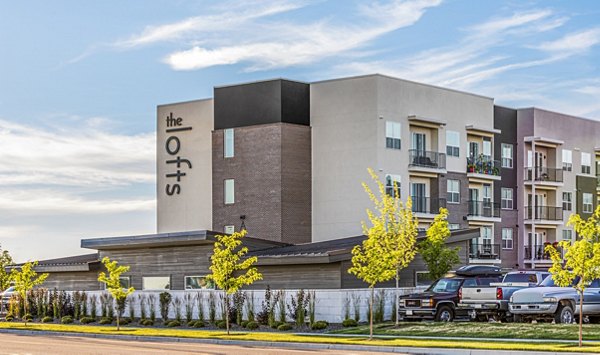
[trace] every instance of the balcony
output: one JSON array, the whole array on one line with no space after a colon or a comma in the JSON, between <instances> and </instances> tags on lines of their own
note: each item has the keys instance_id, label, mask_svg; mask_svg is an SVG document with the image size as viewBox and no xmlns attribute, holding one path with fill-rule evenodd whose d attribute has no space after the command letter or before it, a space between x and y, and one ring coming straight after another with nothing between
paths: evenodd
<instances>
[{"instance_id":1,"label":"balcony","mask_svg":"<svg viewBox=\"0 0 600 355\"><path fill-rule=\"evenodd\" d=\"M419 217L425 217L432 218L439 213L439 209L446 206L446 199L425 197L417 196L411 196L412 206L412 211Z\"/></svg>"},{"instance_id":2,"label":"balcony","mask_svg":"<svg viewBox=\"0 0 600 355\"><path fill-rule=\"evenodd\" d=\"M418 171L440 173L446 173L446 154L437 152L420 150L418 149L410 149L409 152L409 170L414 171Z\"/></svg>"},{"instance_id":3,"label":"balcony","mask_svg":"<svg viewBox=\"0 0 600 355\"><path fill-rule=\"evenodd\" d=\"M546 206L525 206L525 223L531 223L534 221L543 223L556 224L563 224L563 211L562 207Z\"/></svg>"},{"instance_id":4,"label":"balcony","mask_svg":"<svg viewBox=\"0 0 600 355\"><path fill-rule=\"evenodd\" d=\"M496 180L500 180L500 161L494 160L487 156L481 155L475 157L467 157L467 176L473 178L487 179Z\"/></svg>"},{"instance_id":5,"label":"balcony","mask_svg":"<svg viewBox=\"0 0 600 355\"><path fill-rule=\"evenodd\" d=\"M555 186L561 186L563 183L563 168L534 167L526 167L524 177L526 182L534 182L538 184L544 185Z\"/></svg>"},{"instance_id":6,"label":"balcony","mask_svg":"<svg viewBox=\"0 0 600 355\"><path fill-rule=\"evenodd\" d=\"M550 243L549 242L542 245L526 246L524 247L525 249L524 259L527 261L537 263L552 263L550 258L550 254L546 250L546 246L553 245L559 252L564 259L564 251L559 245L558 247L558 242Z\"/></svg>"},{"instance_id":7,"label":"balcony","mask_svg":"<svg viewBox=\"0 0 600 355\"><path fill-rule=\"evenodd\" d=\"M470 262L493 262L500 262L500 244L480 244L470 243L469 248L469 256Z\"/></svg>"},{"instance_id":8,"label":"balcony","mask_svg":"<svg viewBox=\"0 0 600 355\"><path fill-rule=\"evenodd\" d=\"M467 220L473 221L494 222L500 222L500 204L486 201L474 201L470 200L468 203L468 211Z\"/></svg>"}]
</instances>

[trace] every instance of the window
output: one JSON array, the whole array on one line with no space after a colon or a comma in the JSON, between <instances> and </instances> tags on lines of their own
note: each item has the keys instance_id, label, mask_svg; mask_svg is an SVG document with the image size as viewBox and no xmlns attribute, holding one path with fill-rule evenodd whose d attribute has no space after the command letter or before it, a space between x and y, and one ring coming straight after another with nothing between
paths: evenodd
<instances>
[{"instance_id":1,"label":"window","mask_svg":"<svg viewBox=\"0 0 600 355\"><path fill-rule=\"evenodd\" d=\"M119 280L122 288L127 289L132 286L129 285L131 285L130 276L122 276L118 278L120 279Z\"/></svg>"},{"instance_id":2,"label":"window","mask_svg":"<svg viewBox=\"0 0 600 355\"><path fill-rule=\"evenodd\" d=\"M512 210L513 208L513 189L511 188L501 188L501 208L503 209L507 209Z\"/></svg>"},{"instance_id":3,"label":"window","mask_svg":"<svg viewBox=\"0 0 600 355\"><path fill-rule=\"evenodd\" d=\"M450 203L460 203L460 181L458 180L447 180L447 202Z\"/></svg>"},{"instance_id":4,"label":"window","mask_svg":"<svg viewBox=\"0 0 600 355\"><path fill-rule=\"evenodd\" d=\"M581 155L581 172L584 174L590 174L591 172L591 154L589 153L582 152Z\"/></svg>"},{"instance_id":5,"label":"window","mask_svg":"<svg viewBox=\"0 0 600 355\"><path fill-rule=\"evenodd\" d=\"M187 290L210 289L215 289L214 284L212 281L208 280L206 276L185 276L185 289Z\"/></svg>"},{"instance_id":6,"label":"window","mask_svg":"<svg viewBox=\"0 0 600 355\"><path fill-rule=\"evenodd\" d=\"M593 211L593 194L589 193L584 193L582 194L583 204L583 212L586 213L592 213Z\"/></svg>"},{"instance_id":7,"label":"window","mask_svg":"<svg viewBox=\"0 0 600 355\"><path fill-rule=\"evenodd\" d=\"M484 245L491 245L492 243L492 228L487 226L483 227L481 227L480 232L482 243Z\"/></svg>"},{"instance_id":8,"label":"window","mask_svg":"<svg viewBox=\"0 0 600 355\"><path fill-rule=\"evenodd\" d=\"M513 145L503 143L501 147L502 147L502 158L501 162L503 168L513 168Z\"/></svg>"},{"instance_id":9,"label":"window","mask_svg":"<svg viewBox=\"0 0 600 355\"><path fill-rule=\"evenodd\" d=\"M226 158L230 158L234 156L234 130L232 129L225 129L224 132L224 157Z\"/></svg>"},{"instance_id":10,"label":"window","mask_svg":"<svg viewBox=\"0 0 600 355\"><path fill-rule=\"evenodd\" d=\"M386 121L386 148L397 149L401 149L401 124L397 122L392 122Z\"/></svg>"},{"instance_id":11,"label":"window","mask_svg":"<svg viewBox=\"0 0 600 355\"><path fill-rule=\"evenodd\" d=\"M564 211L571 211L572 209L572 193L570 192L563 192L562 195L562 207Z\"/></svg>"},{"instance_id":12,"label":"window","mask_svg":"<svg viewBox=\"0 0 600 355\"><path fill-rule=\"evenodd\" d=\"M460 224L456 223L449 223L448 226L449 230L456 230L460 229Z\"/></svg>"},{"instance_id":13,"label":"window","mask_svg":"<svg viewBox=\"0 0 600 355\"><path fill-rule=\"evenodd\" d=\"M502 249L513 249L513 229L511 228L502 228Z\"/></svg>"},{"instance_id":14,"label":"window","mask_svg":"<svg viewBox=\"0 0 600 355\"><path fill-rule=\"evenodd\" d=\"M460 136L458 132L452 131L446 131L446 144L447 156L459 157L460 147Z\"/></svg>"},{"instance_id":15,"label":"window","mask_svg":"<svg viewBox=\"0 0 600 355\"><path fill-rule=\"evenodd\" d=\"M235 183L234 179L228 179L224 180L224 203L227 204L233 204L235 201L235 193L234 191Z\"/></svg>"},{"instance_id":16,"label":"window","mask_svg":"<svg viewBox=\"0 0 600 355\"><path fill-rule=\"evenodd\" d=\"M143 290L161 290L170 289L170 276L155 276L151 277L142 277L142 286Z\"/></svg>"},{"instance_id":17,"label":"window","mask_svg":"<svg viewBox=\"0 0 600 355\"><path fill-rule=\"evenodd\" d=\"M233 234L235 231L235 226L233 225L228 225L224 226L224 233L229 234Z\"/></svg>"},{"instance_id":18,"label":"window","mask_svg":"<svg viewBox=\"0 0 600 355\"><path fill-rule=\"evenodd\" d=\"M572 151L570 150L563 149L562 152L562 162L563 170L566 171L572 171Z\"/></svg>"},{"instance_id":19,"label":"window","mask_svg":"<svg viewBox=\"0 0 600 355\"><path fill-rule=\"evenodd\" d=\"M568 241L572 243L573 241L573 231L569 229L565 229L563 230L562 231L562 240L564 240Z\"/></svg>"},{"instance_id":20,"label":"window","mask_svg":"<svg viewBox=\"0 0 600 355\"><path fill-rule=\"evenodd\" d=\"M486 161L492 160L492 147L491 140L488 138L484 138L482 148L483 146L483 152L482 152L485 159L487 159Z\"/></svg>"},{"instance_id":21,"label":"window","mask_svg":"<svg viewBox=\"0 0 600 355\"><path fill-rule=\"evenodd\" d=\"M418 287L426 287L431 285L434 280L431 277L428 271L416 271L415 274L415 286Z\"/></svg>"},{"instance_id":22,"label":"window","mask_svg":"<svg viewBox=\"0 0 600 355\"><path fill-rule=\"evenodd\" d=\"M392 175L388 174L387 176L386 174L386 194L391 195L389 196L394 196L395 186L396 185L398 190L399 196L397 197L400 197L401 182L401 177L398 175Z\"/></svg>"}]
</instances>

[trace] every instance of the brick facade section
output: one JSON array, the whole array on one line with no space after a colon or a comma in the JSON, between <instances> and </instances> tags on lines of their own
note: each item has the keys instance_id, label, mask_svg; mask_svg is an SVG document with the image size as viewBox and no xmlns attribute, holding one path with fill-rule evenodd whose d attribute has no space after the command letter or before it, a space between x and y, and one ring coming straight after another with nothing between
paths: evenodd
<instances>
[{"instance_id":1,"label":"brick facade section","mask_svg":"<svg viewBox=\"0 0 600 355\"><path fill-rule=\"evenodd\" d=\"M213 230L223 231L225 225L234 225L236 230L240 229L242 215L246 216L244 223L248 231L248 235L257 238L296 244L311 242L311 135L309 126L284 123L276 123L234 128L234 158L223 158L223 130L215 130L212 137L213 153ZM235 179L235 204L224 205L224 179Z\"/></svg>"}]
</instances>

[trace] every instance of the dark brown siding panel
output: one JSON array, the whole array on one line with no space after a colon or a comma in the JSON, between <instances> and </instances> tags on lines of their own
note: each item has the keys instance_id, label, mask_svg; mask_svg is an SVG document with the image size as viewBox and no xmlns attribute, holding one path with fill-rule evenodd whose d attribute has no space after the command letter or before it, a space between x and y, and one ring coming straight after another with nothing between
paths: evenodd
<instances>
[{"instance_id":1,"label":"dark brown siding panel","mask_svg":"<svg viewBox=\"0 0 600 355\"><path fill-rule=\"evenodd\" d=\"M264 289L267 285L274 289L332 289L341 288L340 275L340 263L332 263L334 264L298 265L259 266L258 269L263 275L263 280L257 281L247 289Z\"/></svg>"},{"instance_id":2,"label":"dark brown siding panel","mask_svg":"<svg viewBox=\"0 0 600 355\"><path fill-rule=\"evenodd\" d=\"M596 177L588 176L577 175L576 180L576 186L577 190L576 197L576 212L581 215L582 218L587 218L591 216L591 213L583 213L583 193L589 193L593 195L594 210L597 206L596 187L597 182Z\"/></svg>"},{"instance_id":3,"label":"dark brown siding panel","mask_svg":"<svg viewBox=\"0 0 600 355\"><path fill-rule=\"evenodd\" d=\"M54 289L68 291L91 291L104 289L98 281L98 271L89 271L87 272L51 272L42 286L50 290Z\"/></svg>"}]
</instances>

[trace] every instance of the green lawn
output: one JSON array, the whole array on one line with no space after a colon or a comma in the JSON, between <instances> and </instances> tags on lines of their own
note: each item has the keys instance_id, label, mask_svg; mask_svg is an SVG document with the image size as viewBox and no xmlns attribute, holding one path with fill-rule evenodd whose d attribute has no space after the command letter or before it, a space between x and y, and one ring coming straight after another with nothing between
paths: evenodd
<instances>
[{"instance_id":1,"label":"green lawn","mask_svg":"<svg viewBox=\"0 0 600 355\"><path fill-rule=\"evenodd\" d=\"M216 339L243 340L250 341L287 342L320 343L358 345L416 347L429 347L475 349L510 350L541 351L569 351L600 352L600 344L587 345L580 349L574 344L562 344L549 342L542 344L524 342L520 343L504 342L488 342L464 340L459 342L451 341L412 339L377 339L369 341L365 338L358 338L354 337L348 338L339 337L294 335L289 333L243 332L234 332L229 336L223 331L175 329L142 328L130 327L117 331L115 326L92 326L32 323L26 326L22 323L0 322L0 329L15 329L39 331L49 331L87 333L114 335L149 336Z\"/></svg>"},{"instance_id":2,"label":"green lawn","mask_svg":"<svg viewBox=\"0 0 600 355\"><path fill-rule=\"evenodd\" d=\"M438 336L494 338L543 339L555 339L578 340L578 325L550 324L506 323L484 323L478 322L452 323L430 322L402 322L397 329L392 323L375 325L374 333L380 335L415 336ZM584 324L583 329L584 340L600 340L600 325L594 324ZM339 334L369 334L369 325L351 328L347 328L331 332Z\"/></svg>"}]
</instances>

